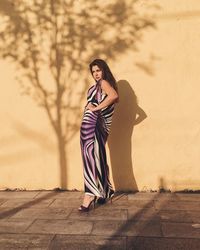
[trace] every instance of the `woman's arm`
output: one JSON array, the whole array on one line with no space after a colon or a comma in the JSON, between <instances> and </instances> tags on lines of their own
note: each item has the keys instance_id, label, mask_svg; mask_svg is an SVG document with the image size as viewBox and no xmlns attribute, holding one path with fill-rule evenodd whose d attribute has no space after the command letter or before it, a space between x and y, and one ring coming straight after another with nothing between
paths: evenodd
<instances>
[{"instance_id":1,"label":"woman's arm","mask_svg":"<svg viewBox=\"0 0 200 250\"><path fill-rule=\"evenodd\" d=\"M101 87L102 89L107 95L103 102L102 102L97 106L96 107L93 105L88 105L88 109L90 109L92 111L97 111L102 109L113 103L118 97L118 95L114 88L112 87L111 86L106 80L102 80L101 83Z\"/></svg>"}]
</instances>

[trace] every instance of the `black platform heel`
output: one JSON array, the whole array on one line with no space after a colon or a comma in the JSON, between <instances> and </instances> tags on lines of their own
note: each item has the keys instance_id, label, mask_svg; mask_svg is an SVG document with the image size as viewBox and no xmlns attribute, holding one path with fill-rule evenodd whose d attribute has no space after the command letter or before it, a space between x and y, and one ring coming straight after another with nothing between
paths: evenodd
<instances>
[{"instance_id":1,"label":"black platform heel","mask_svg":"<svg viewBox=\"0 0 200 250\"><path fill-rule=\"evenodd\" d=\"M110 197L111 198L101 198L103 197L98 198L97 203L101 205L105 204L106 202L110 201L111 205L112 204L112 200L114 196L114 192L113 192Z\"/></svg>"},{"instance_id":2,"label":"black platform heel","mask_svg":"<svg viewBox=\"0 0 200 250\"><path fill-rule=\"evenodd\" d=\"M94 196L94 199L90 202L88 206L86 207L82 205L77 209L81 212L87 212L90 210L90 206L92 205L93 202L93 206L95 210L95 204L97 197L98 196Z\"/></svg>"},{"instance_id":3,"label":"black platform heel","mask_svg":"<svg viewBox=\"0 0 200 250\"><path fill-rule=\"evenodd\" d=\"M102 205L106 203L106 198L104 198L100 197L99 199L98 197L97 203L100 205Z\"/></svg>"}]
</instances>

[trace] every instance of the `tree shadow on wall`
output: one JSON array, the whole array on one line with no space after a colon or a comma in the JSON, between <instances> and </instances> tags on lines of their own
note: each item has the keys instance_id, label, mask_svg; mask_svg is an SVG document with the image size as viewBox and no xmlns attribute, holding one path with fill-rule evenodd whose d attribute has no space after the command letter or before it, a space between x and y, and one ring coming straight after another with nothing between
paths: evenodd
<instances>
[{"instance_id":1,"label":"tree shadow on wall","mask_svg":"<svg viewBox=\"0 0 200 250\"><path fill-rule=\"evenodd\" d=\"M122 0L102 3L98 1L70 1L66 0L58 1L45 0L41 1L20 1L2 0L0 3L0 14L2 18L0 41L0 57L8 59L16 66L18 78L22 90L22 94L30 96L35 102L39 106L44 110L57 140L58 155L60 170L60 187L64 189L67 185L67 145L74 136L79 130L81 113L82 115L81 105L86 98L86 92L89 86L88 79L88 71L86 67L94 58L98 57L110 62L114 61L128 50L138 51L138 44L142 41L143 33L147 28L155 28L155 22L151 15L153 9L153 5L144 7L143 11L139 13L140 0L128 1ZM48 79L44 76L44 72L48 74Z\"/></svg>"},{"instance_id":2,"label":"tree shadow on wall","mask_svg":"<svg viewBox=\"0 0 200 250\"><path fill-rule=\"evenodd\" d=\"M133 131L135 125L141 122L148 116L146 114L138 104L136 95L134 91L127 80L120 80L118 83L118 89L120 98L118 103L116 105L112 123L111 132L108 140L108 144L110 152L110 157L112 169L113 179L116 191L138 191L137 183L134 176L133 169L132 148L131 140Z\"/></svg>"}]
</instances>

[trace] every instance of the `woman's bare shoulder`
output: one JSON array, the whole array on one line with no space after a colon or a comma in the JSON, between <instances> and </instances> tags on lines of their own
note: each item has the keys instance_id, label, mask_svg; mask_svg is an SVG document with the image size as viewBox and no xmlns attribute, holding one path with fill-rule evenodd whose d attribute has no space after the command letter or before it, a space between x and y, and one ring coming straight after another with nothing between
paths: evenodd
<instances>
[{"instance_id":1,"label":"woman's bare shoulder","mask_svg":"<svg viewBox=\"0 0 200 250\"><path fill-rule=\"evenodd\" d=\"M102 89L105 89L103 90L110 88L111 86L111 85L107 80L103 79L102 79L100 84Z\"/></svg>"},{"instance_id":2,"label":"woman's bare shoulder","mask_svg":"<svg viewBox=\"0 0 200 250\"><path fill-rule=\"evenodd\" d=\"M102 78L101 83L105 85L106 83L106 85L109 84L110 86L110 84L107 80L103 79Z\"/></svg>"}]
</instances>

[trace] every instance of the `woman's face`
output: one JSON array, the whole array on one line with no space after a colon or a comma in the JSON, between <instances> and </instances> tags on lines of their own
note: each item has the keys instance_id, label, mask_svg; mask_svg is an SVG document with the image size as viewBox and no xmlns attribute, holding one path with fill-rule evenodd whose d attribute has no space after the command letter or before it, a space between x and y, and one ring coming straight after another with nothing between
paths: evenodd
<instances>
[{"instance_id":1,"label":"woman's face","mask_svg":"<svg viewBox=\"0 0 200 250\"><path fill-rule=\"evenodd\" d=\"M102 79L103 73L101 69L96 65L92 66L92 72L93 78L97 81L100 79Z\"/></svg>"}]
</instances>

